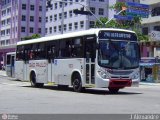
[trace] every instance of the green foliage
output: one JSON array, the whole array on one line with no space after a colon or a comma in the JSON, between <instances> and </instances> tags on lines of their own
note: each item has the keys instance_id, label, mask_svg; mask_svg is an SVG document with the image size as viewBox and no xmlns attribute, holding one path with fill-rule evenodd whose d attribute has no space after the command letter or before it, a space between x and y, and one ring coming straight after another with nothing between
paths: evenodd
<instances>
[{"instance_id":1,"label":"green foliage","mask_svg":"<svg viewBox=\"0 0 160 120\"><path fill-rule=\"evenodd\" d=\"M108 24L104 25L101 24L97 21L96 22L95 26L98 27L113 28L127 29L135 31L137 35L139 40L143 40L148 41L149 39L150 38L146 35L143 35L141 32L140 28L141 24L141 20L142 20L140 16L136 16L136 14L133 19L134 20L128 21L130 20L111 20ZM126 2L116 2L116 4L110 7L110 9L114 9L116 11L120 11L122 9L122 5L123 7L127 7L125 3ZM102 22L104 24L108 21L108 18L104 17L106 18L100 18L100 19ZM120 15L125 16L126 14L126 13L124 10L121 14L120 12Z\"/></svg>"},{"instance_id":2,"label":"green foliage","mask_svg":"<svg viewBox=\"0 0 160 120\"><path fill-rule=\"evenodd\" d=\"M22 40L27 40L39 38L42 37L38 34L34 34L31 36L27 36L23 38L20 39Z\"/></svg>"}]
</instances>

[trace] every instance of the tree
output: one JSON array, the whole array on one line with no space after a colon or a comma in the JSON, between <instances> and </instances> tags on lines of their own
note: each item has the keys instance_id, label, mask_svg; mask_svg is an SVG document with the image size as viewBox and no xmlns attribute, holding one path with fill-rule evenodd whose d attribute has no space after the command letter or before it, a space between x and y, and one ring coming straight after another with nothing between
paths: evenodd
<instances>
[{"instance_id":1,"label":"tree","mask_svg":"<svg viewBox=\"0 0 160 120\"><path fill-rule=\"evenodd\" d=\"M39 38L42 37L38 34L34 34L31 36L27 36L23 38L20 39L22 40L27 40Z\"/></svg>"},{"instance_id":2,"label":"tree","mask_svg":"<svg viewBox=\"0 0 160 120\"><path fill-rule=\"evenodd\" d=\"M96 22L95 26L98 27L114 28L129 29L135 31L137 35L139 40L143 40L148 41L149 37L148 39L148 36L142 34L140 27L141 25L141 16L135 16L134 15L133 20L129 21L131 20L112 20L107 24L104 26L104 24L108 21L108 18L104 17L101 17L100 20L102 21L103 25L101 24L97 21ZM115 11L119 11L123 8L121 7L127 7L125 3L126 2L116 2L116 4L110 7L110 9L114 9ZM120 15L125 16L127 15L126 12L127 11L124 11L120 13Z\"/></svg>"}]
</instances>

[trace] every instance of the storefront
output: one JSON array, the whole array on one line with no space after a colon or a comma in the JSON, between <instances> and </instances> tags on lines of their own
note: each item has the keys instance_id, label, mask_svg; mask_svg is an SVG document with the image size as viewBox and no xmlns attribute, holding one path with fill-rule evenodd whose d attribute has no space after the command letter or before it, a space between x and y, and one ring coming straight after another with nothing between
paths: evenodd
<instances>
[{"instance_id":1,"label":"storefront","mask_svg":"<svg viewBox=\"0 0 160 120\"><path fill-rule=\"evenodd\" d=\"M160 82L160 60L159 58L151 57L144 57L146 58L141 58L140 65L140 69L141 73L140 71L141 77L141 81L150 82Z\"/></svg>"}]
</instances>

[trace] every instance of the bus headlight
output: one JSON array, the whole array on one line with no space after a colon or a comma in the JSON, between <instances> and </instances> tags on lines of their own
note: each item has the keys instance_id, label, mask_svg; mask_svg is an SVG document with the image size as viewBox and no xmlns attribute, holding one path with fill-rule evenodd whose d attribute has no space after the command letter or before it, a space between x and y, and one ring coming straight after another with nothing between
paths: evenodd
<instances>
[{"instance_id":1,"label":"bus headlight","mask_svg":"<svg viewBox=\"0 0 160 120\"><path fill-rule=\"evenodd\" d=\"M107 72L102 71L98 71L98 73L100 76L101 77L104 79L108 79L110 77L105 73Z\"/></svg>"},{"instance_id":2,"label":"bus headlight","mask_svg":"<svg viewBox=\"0 0 160 120\"><path fill-rule=\"evenodd\" d=\"M139 73L137 72L138 73L133 74L131 78L132 79L138 79L139 77Z\"/></svg>"}]
</instances>

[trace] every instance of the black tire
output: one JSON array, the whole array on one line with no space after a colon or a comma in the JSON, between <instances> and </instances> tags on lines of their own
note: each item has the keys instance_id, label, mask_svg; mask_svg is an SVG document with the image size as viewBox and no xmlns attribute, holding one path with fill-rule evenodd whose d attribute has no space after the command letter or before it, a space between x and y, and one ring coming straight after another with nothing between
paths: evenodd
<instances>
[{"instance_id":1,"label":"black tire","mask_svg":"<svg viewBox=\"0 0 160 120\"><path fill-rule=\"evenodd\" d=\"M75 92L81 92L85 89L82 87L82 82L79 74L74 74L73 78L72 79L73 83L71 84L73 84L73 88Z\"/></svg>"},{"instance_id":2,"label":"black tire","mask_svg":"<svg viewBox=\"0 0 160 120\"><path fill-rule=\"evenodd\" d=\"M119 88L108 88L110 93L113 94L117 94L119 90Z\"/></svg>"},{"instance_id":3,"label":"black tire","mask_svg":"<svg viewBox=\"0 0 160 120\"><path fill-rule=\"evenodd\" d=\"M36 76L34 72L32 72L30 78L31 85L32 87L36 87L40 88L44 86L44 83L36 83Z\"/></svg>"}]
</instances>

